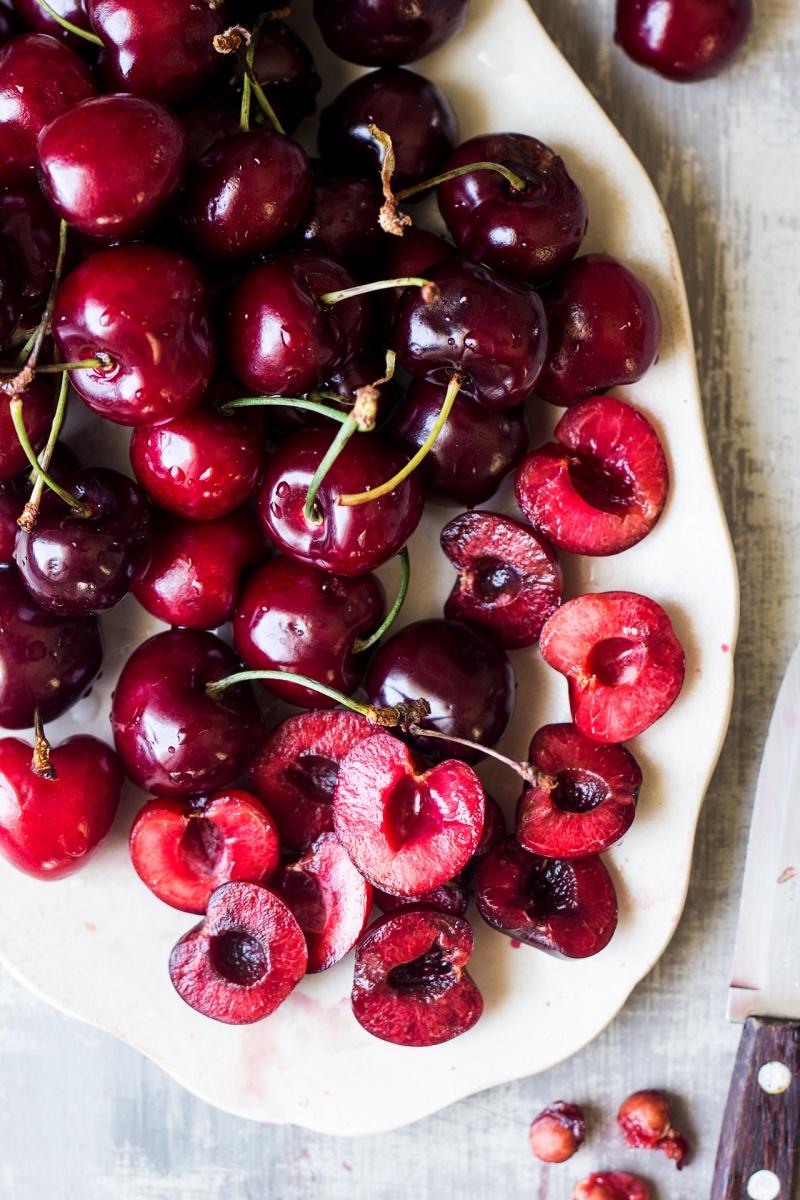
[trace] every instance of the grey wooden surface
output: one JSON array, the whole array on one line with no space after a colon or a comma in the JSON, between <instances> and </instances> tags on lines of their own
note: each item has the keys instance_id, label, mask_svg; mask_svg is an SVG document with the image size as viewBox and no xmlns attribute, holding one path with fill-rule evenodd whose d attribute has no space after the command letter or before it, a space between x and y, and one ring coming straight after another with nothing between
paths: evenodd
<instances>
[{"instance_id":1,"label":"grey wooden surface","mask_svg":"<svg viewBox=\"0 0 800 1200\"><path fill-rule=\"evenodd\" d=\"M637 1170L652 1184L655 1200L694 1200L708 1195L714 1152L738 1032L723 1017L739 885L753 787L771 705L783 668L800 633L800 550L799 389L800 15L788 0L758 0L754 32L744 59L720 79L690 88L667 83L634 67L611 42L612 0L533 0L541 20L648 168L671 217L683 263L694 324L710 444L742 574L742 624L736 662L738 679L731 729L700 821L688 905L671 947L610 1028L587 1049L549 1073L482 1093L406 1130L365 1140L335 1139L288 1127L265 1127L232 1118L196 1100L131 1049L48 1008L0 971L0 1196L23 1200L172 1200L215 1200L332 1198L483 1200L497 1195L569 1200L574 1180L598 1168ZM612 1124L617 1105L629 1091L648 1085L666 1089L695 1152L680 1176L663 1156L623 1150ZM542 1105L556 1097L582 1102L589 1112L590 1137L579 1158L549 1171L533 1160L527 1146L527 1124Z\"/></svg>"}]
</instances>

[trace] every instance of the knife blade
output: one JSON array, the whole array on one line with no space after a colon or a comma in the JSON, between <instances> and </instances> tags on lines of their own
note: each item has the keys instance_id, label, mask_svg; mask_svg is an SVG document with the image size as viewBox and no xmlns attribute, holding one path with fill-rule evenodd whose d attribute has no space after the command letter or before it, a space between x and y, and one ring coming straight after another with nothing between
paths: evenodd
<instances>
[{"instance_id":1,"label":"knife blade","mask_svg":"<svg viewBox=\"0 0 800 1200\"><path fill-rule=\"evenodd\" d=\"M792 1200L800 1162L800 877L800 645L794 651L776 699L758 777L743 880L728 1007L728 1018L746 1022L733 1071L717 1154L711 1200Z\"/></svg>"}]
</instances>

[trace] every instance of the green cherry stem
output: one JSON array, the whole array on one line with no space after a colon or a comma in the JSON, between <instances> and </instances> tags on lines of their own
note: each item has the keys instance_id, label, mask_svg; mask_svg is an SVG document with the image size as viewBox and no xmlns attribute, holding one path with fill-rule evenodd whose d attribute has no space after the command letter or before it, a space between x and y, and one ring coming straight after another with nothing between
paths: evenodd
<instances>
[{"instance_id":1,"label":"green cherry stem","mask_svg":"<svg viewBox=\"0 0 800 1200\"><path fill-rule=\"evenodd\" d=\"M41 470L37 473L31 472L35 476L31 495L18 520L19 526L27 532L31 532L35 526L45 484L45 474L48 470L61 428L66 410L69 381L68 375L64 374L61 379L57 403L47 443L37 460Z\"/></svg>"},{"instance_id":2,"label":"green cherry stem","mask_svg":"<svg viewBox=\"0 0 800 1200\"><path fill-rule=\"evenodd\" d=\"M242 408L270 406L281 407L290 407L314 412L344 424L348 419L348 414L339 411L317 401L303 398L279 397L265 397L245 397L225 402L219 406L218 411L224 415L228 415Z\"/></svg>"},{"instance_id":3,"label":"green cherry stem","mask_svg":"<svg viewBox=\"0 0 800 1200\"><path fill-rule=\"evenodd\" d=\"M103 352L99 352L94 358L63 363L45 364L36 368L36 374L60 374L74 370L83 369L109 369L113 364L111 358ZM0 367L0 375L10 371L16 372L15 368Z\"/></svg>"},{"instance_id":4,"label":"green cherry stem","mask_svg":"<svg viewBox=\"0 0 800 1200\"><path fill-rule=\"evenodd\" d=\"M38 326L30 332L25 341L15 360L15 365L19 367L23 366L35 342L38 335L39 328Z\"/></svg>"},{"instance_id":5,"label":"green cherry stem","mask_svg":"<svg viewBox=\"0 0 800 1200\"><path fill-rule=\"evenodd\" d=\"M18 396L11 400L9 405L11 418L20 443L33 470L39 478L68 505L75 515L86 517L92 515L89 507L72 496L52 479L40 465L29 439L24 425L23 412L23 402Z\"/></svg>"},{"instance_id":6,"label":"green cherry stem","mask_svg":"<svg viewBox=\"0 0 800 1200\"><path fill-rule=\"evenodd\" d=\"M422 192L465 174L480 170L492 170L502 175L510 185L512 190L518 192L525 191L527 185L524 180L511 170L500 163L488 161L479 161L447 171L428 180L395 193L395 200L402 201Z\"/></svg>"},{"instance_id":7,"label":"green cherry stem","mask_svg":"<svg viewBox=\"0 0 800 1200\"><path fill-rule=\"evenodd\" d=\"M401 277L388 280L382 280L317 295L316 299L320 304L333 305L341 301L373 292L394 288L401 288L419 286L422 290L424 300L428 302L438 297L439 292L436 284L429 280L419 277Z\"/></svg>"},{"instance_id":8,"label":"green cherry stem","mask_svg":"<svg viewBox=\"0 0 800 1200\"><path fill-rule=\"evenodd\" d=\"M82 29L67 20L54 10L46 0L38 0L39 6L59 24L64 28L74 34L83 39L99 46L103 45L101 38L93 33Z\"/></svg>"},{"instance_id":9,"label":"green cherry stem","mask_svg":"<svg viewBox=\"0 0 800 1200\"><path fill-rule=\"evenodd\" d=\"M249 132L252 88L249 76L245 73L243 80L242 100L240 114L240 132ZM257 19L253 28L251 37L247 47L246 58L249 65L253 69L254 56L263 23L267 19L268 13L264 12Z\"/></svg>"},{"instance_id":10,"label":"green cherry stem","mask_svg":"<svg viewBox=\"0 0 800 1200\"><path fill-rule=\"evenodd\" d=\"M252 39L250 32L242 26L234 25L223 33L215 36L213 40L214 49L221 54L233 53L241 64L243 71L260 106L277 133L285 135L285 131L260 85L246 54L242 49L242 40L249 46Z\"/></svg>"},{"instance_id":11,"label":"green cherry stem","mask_svg":"<svg viewBox=\"0 0 800 1200\"><path fill-rule=\"evenodd\" d=\"M393 623L402 608L409 586L410 576L410 562L407 547L400 552L401 569L402 573L400 586L397 597L391 609L382 623L371 635L363 639L357 639L354 643L352 649L356 655L369 649L376 644Z\"/></svg>"},{"instance_id":12,"label":"green cherry stem","mask_svg":"<svg viewBox=\"0 0 800 1200\"><path fill-rule=\"evenodd\" d=\"M545 786L552 790L556 785L556 780L537 770L531 763L514 760L491 748L457 736L451 736L441 732L427 729L417 725L412 725L407 731L415 736L445 740L472 749L491 757L507 766L523 779L527 784Z\"/></svg>"}]
</instances>

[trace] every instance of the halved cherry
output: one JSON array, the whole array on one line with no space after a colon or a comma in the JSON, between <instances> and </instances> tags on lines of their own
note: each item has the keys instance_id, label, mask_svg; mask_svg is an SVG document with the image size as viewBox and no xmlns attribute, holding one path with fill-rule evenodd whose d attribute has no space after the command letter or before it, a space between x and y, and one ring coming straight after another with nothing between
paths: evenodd
<instances>
[{"instance_id":1,"label":"halved cherry","mask_svg":"<svg viewBox=\"0 0 800 1200\"><path fill-rule=\"evenodd\" d=\"M397 896L375 889L374 894L375 904L385 913L391 913L418 905L423 905L451 915L465 916L469 902L469 892L454 881L439 886L414 897Z\"/></svg>"}]
</instances>

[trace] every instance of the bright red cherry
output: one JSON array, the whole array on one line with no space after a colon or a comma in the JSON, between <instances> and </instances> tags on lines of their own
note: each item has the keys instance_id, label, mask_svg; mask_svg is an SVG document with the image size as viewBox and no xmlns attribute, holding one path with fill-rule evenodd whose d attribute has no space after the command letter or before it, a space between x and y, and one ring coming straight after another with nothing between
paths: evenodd
<instances>
[{"instance_id":1,"label":"bright red cherry","mask_svg":"<svg viewBox=\"0 0 800 1200\"><path fill-rule=\"evenodd\" d=\"M753 0L617 0L615 38L625 52L636 62L678 82L692 82L713 77L725 69L738 53L748 36L753 18Z\"/></svg>"},{"instance_id":2,"label":"bright red cherry","mask_svg":"<svg viewBox=\"0 0 800 1200\"><path fill-rule=\"evenodd\" d=\"M315 0L314 15L328 46L340 57L347 61L374 67L401 65L430 54L458 33L466 18L468 0L433 0L424 5L409 4L404 0Z\"/></svg>"},{"instance_id":3,"label":"bright red cherry","mask_svg":"<svg viewBox=\"0 0 800 1200\"><path fill-rule=\"evenodd\" d=\"M43 377L35 378L21 396L23 424L33 447L37 453L43 448L48 436L56 404L56 395L51 384ZM17 475L28 467L28 460L18 438L11 416L11 402L15 397L3 390L0 382L0 481L9 479ZM8 360L0 359L0 366L13 366Z\"/></svg>"}]
</instances>

